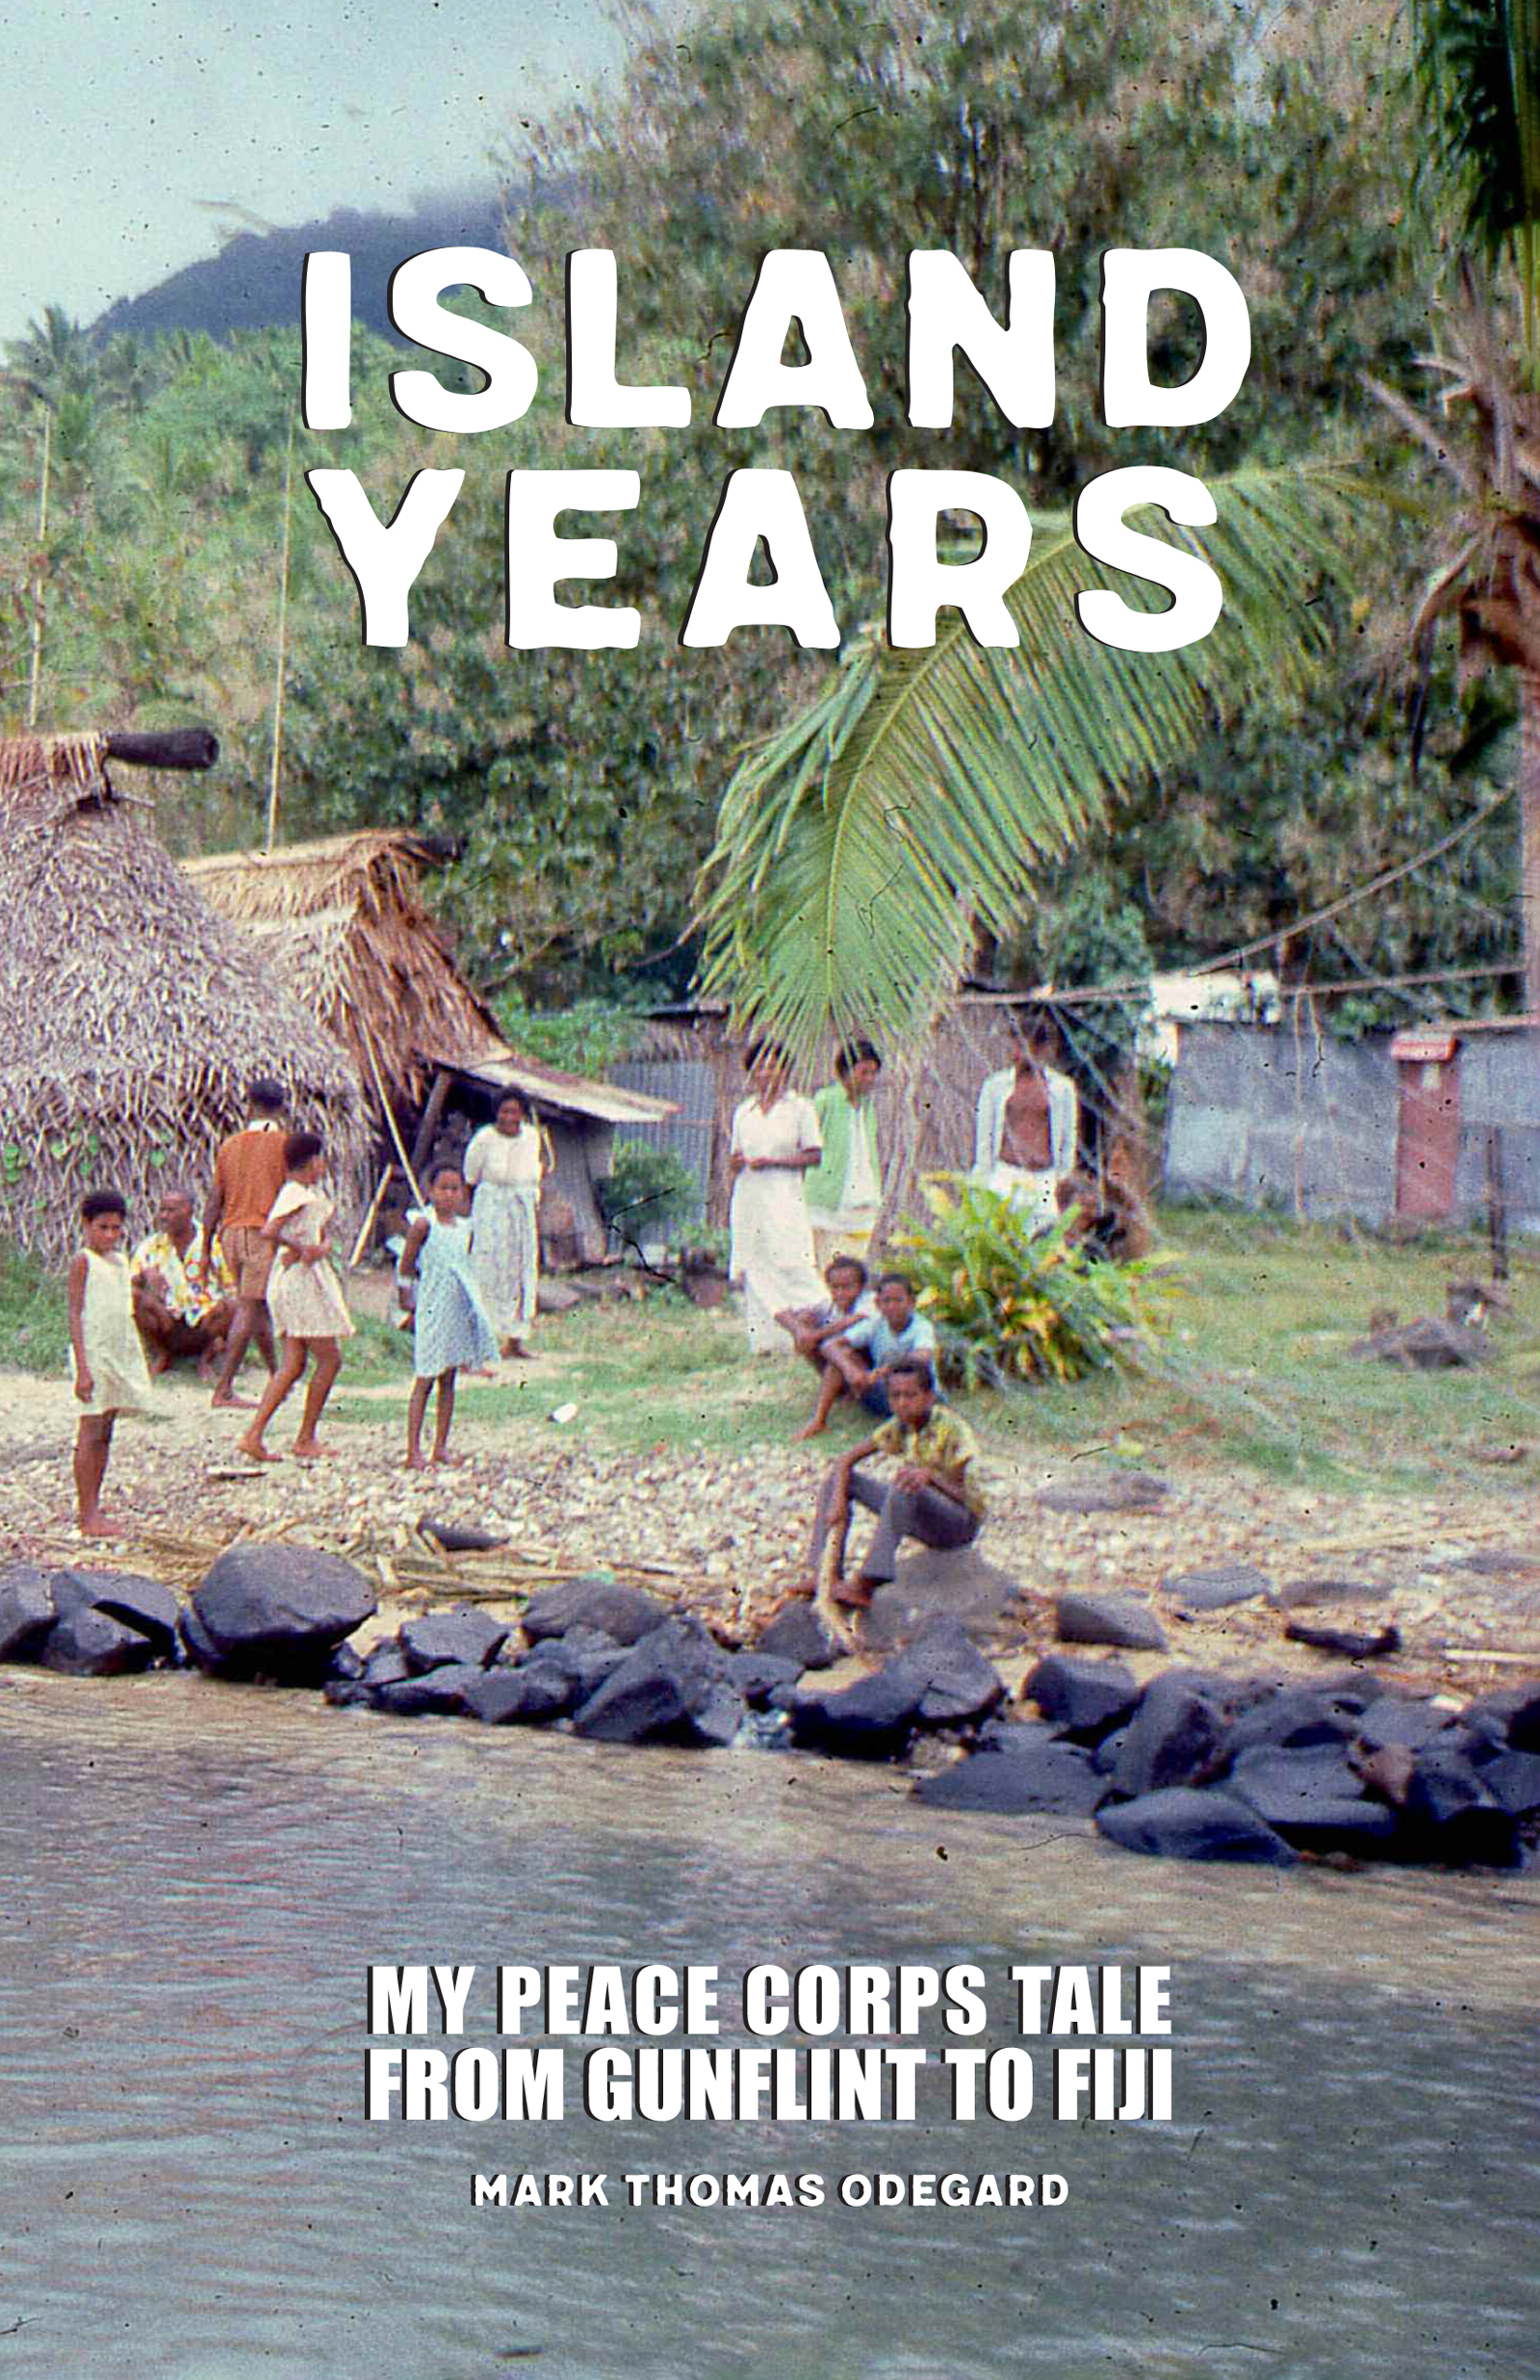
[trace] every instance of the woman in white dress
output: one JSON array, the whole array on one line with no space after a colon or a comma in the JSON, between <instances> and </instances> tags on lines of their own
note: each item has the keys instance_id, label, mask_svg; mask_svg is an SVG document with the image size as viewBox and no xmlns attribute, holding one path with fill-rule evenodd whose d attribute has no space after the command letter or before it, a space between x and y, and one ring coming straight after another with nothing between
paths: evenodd
<instances>
[{"instance_id":1,"label":"woman in white dress","mask_svg":"<svg viewBox=\"0 0 1540 2380\"><path fill-rule=\"evenodd\" d=\"M301 1462L318 1460L327 1451L316 1437L321 1415L341 1365L341 1340L354 1332L339 1278L331 1261L333 1202L321 1186L325 1163L322 1143L315 1133L292 1132L284 1143L288 1177L274 1200L262 1232L277 1251L267 1298L274 1327L282 1335L282 1358L239 1446L254 1462L276 1461L264 1444L265 1427L315 1358L293 1453Z\"/></svg>"},{"instance_id":2,"label":"woman in white dress","mask_svg":"<svg viewBox=\"0 0 1540 2380\"><path fill-rule=\"evenodd\" d=\"M526 1356L524 1338L535 1316L539 1267L537 1207L544 1167L543 1137L519 1092L508 1092L500 1100L494 1124L477 1130L467 1147L462 1170L466 1183L473 1187L472 1257L477 1283L505 1357Z\"/></svg>"},{"instance_id":3,"label":"woman in white dress","mask_svg":"<svg viewBox=\"0 0 1540 2380\"><path fill-rule=\"evenodd\" d=\"M786 1055L771 1043L751 1047L746 1059L752 1094L737 1104L732 1121L729 1168L732 1182L730 1276L744 1286L750 1352L758 1355L788 1347L788 1334L801 1310L819 1305L825 1292L816 1271L805 1196L805 1175L819 1159L822 1145L818 1118L811 1100L788 1088Z\"/></svg>"}]
</instances>

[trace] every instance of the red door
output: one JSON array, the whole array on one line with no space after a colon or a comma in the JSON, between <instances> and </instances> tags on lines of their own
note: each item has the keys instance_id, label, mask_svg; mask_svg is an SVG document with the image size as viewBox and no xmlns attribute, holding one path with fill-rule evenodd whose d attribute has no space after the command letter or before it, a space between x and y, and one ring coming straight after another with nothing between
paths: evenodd
<instances>
[{"instance_id":1,"label":"red door","mask_svg":"<svg viewBox=\"0 0 1540 2380\"><path fill-rule=\"evenodd\" d=\"M1436 1032L1401 1032L1393 1039L1392 1054L1398 1066L1399 1091L1395 1211L1409 1220L1446 1221L1453 1214L1460 1121L1456 1034Z\"/></svg>"}]
</instances>

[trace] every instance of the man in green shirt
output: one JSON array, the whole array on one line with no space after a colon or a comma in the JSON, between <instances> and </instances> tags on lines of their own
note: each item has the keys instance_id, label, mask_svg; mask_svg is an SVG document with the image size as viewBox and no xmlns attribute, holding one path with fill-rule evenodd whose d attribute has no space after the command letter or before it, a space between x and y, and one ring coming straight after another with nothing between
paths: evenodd
<instances>
[{"instance_id":1,"label":"man in green shirt","mask_svg":"<svg viewBox=\"0 0 1540 2380\"><path fill-rule=\"evenodd\" d=\"M978 1479L978 1445L968 1425L937 1399L931 1365L923 1358L898 1360L886 1375L892 1418L831 1465L820 1493L810 1558L813 1582L819 1601L859 1612L869 1607L875 1588L893 1579L898 1543L908 1536L934 1549L953 1549L972 1542L982 1523L986 1505ZM858 1574L847 1581L844 1575L844 1550L853 1501L876 1513L878 1527ZM891 1483L881 1482L856 1467L874 1455L896 1456L901 1465Z\"/></svg>"}]
</instances>

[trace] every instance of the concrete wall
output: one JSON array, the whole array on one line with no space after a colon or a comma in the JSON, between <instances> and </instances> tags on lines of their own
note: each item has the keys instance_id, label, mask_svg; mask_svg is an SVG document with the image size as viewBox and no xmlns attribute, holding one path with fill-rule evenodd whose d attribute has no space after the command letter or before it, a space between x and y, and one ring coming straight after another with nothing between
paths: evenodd
<instances>
[{"instance_id":1,"label":"concrete wall","mask_svg":"<svg viewBox=\"0 0 1540 2380\"><path fill-rule=\"evenodd\" d=\"M1386 1221L1395 1211L1399 1083L1389 1032L1341 1044L1287 1025L1269 1027L1206 1022L1182 1026L1167 1121L1163 1180L1168 1196L1229 1198L1246 1205L1275 1204L1315 1217L1349 1213L1369 1222ZM1484 1030L1465 1037L1458 1051L1461 1129L1456 1175L1456 1220L1475 1221L1486 1213L1489 1129L1501 1128L1503 1183L1510 1223L1519 1229L1540 1229L1540 1034Z\"/></svg>"}]
</instances>

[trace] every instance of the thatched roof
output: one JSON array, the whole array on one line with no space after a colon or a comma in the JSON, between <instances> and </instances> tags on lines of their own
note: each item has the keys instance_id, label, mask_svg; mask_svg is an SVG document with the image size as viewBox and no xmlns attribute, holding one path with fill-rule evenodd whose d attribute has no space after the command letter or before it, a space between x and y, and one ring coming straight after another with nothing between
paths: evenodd
<instances>
[{"instance_id":1,"label":"thatched roof","mask_svg":"<svg viewBox=\"0 0 1540 2380\"><path fill-rule=\"evenodd\" d=\"M276 851L216 854L183 863L187 874L204 900L253 938L272 969L319 1021L350 1048L366 1082L376 1065L390 1095L416 1099L436 1064L463 1065L505 1048L494 1019L456 970L449 944L421 902L418 879L432 854L418 838L398 830L369 830L289 846Z\"/></svg>"},{"instance_id":2,"label":"thatched roof","mask_svg":"<svg viewBox=\"0 0 1540 2380\"><path fill-rule=\"evenodd\" d=\"M76 1244L80 1197L91 1186L114 1186L127 1198L135 1229L168 1176L207 1182L216 1143L244 1119L246 1083L256 1074L275 1075L290 1091L296 1117L323 1131L338 1186L350 1193L362 1168L366 1137L362 1087L349 1056L276 981L247 942L210 909L154 835L149 802L120 793L105 768L100 737L0 738L0 1227L55 1260Z\"/></svg>"},{"instance_id":3,"label":"thatched roof","mask_svg":"<svg viewBox=\"0 0 1540 2380\"><path fill-rule=\"evenodd\" d=\"M366 830L264 852L218 854L184 862L185 871L205 899L252 937L274 970L323 1023L351 1048L366 1083L377 1073L393 1101L416 1102L439 1066L472 1077L486 1090L516 1088L546 1109L610 1123L651 1124L673 1112L672 1103L576 1075L526 1057L503 1041L493 1015L456 970L449 945L421 901L418 880L433 854L421 840L403 830Z\"/></svg>"}]
</instances>

